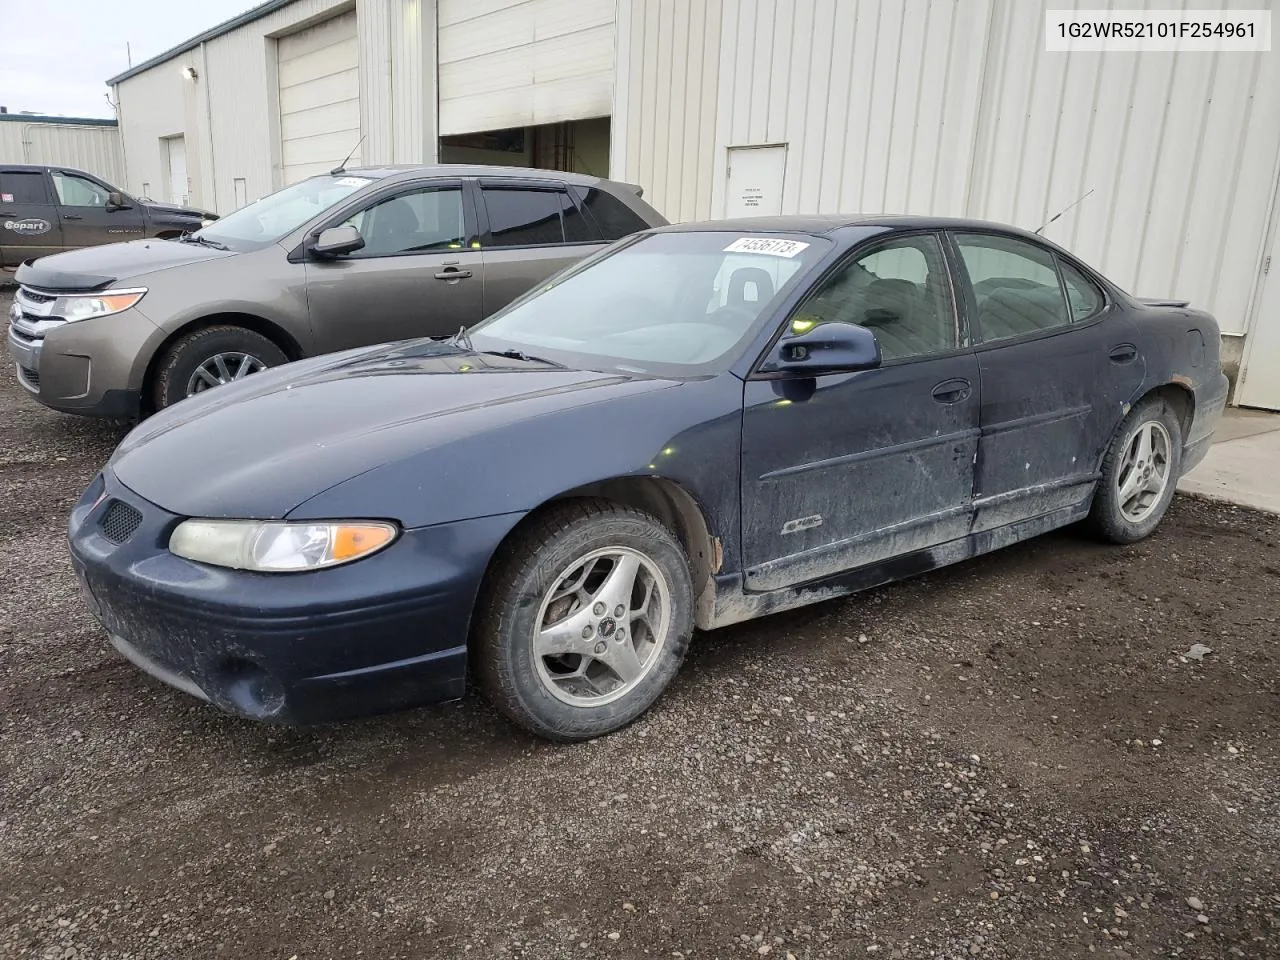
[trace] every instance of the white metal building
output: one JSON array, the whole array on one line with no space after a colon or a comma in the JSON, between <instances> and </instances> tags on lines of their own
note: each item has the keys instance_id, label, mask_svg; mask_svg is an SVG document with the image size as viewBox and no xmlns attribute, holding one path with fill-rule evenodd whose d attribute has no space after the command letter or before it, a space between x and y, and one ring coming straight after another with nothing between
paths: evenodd
<instances>
[{"instance_id":1,"label":"white metal building","mask_svg":"<svg viewBox=\"0 0 1280 960\"><path fill-rule=\"evenodd\" d=\"M61 165L89 172L114 185L123 185L125 180L120 137L116 121L86 118L72 118L20 113L0 113L0 163L44 164Z\"/></svg>"},{"instance_id":2,"label":"white metal building","mask_svg":"<svg viewBox=\"0 0 1280 960\"><path fill-rule=\"evenodd\" d=\"M1235 402L1280 409L1280 265L1277 194L1280 177L1280 68L1274 53L1049 53L1044 50L1044 0L273 0L110 81L118 104L129 189L226 211L293 180L335 165L364 138L354 157L364 163L459 161L507 162L579 170L643 184L648 199L672 220L777 212L907 212L984 217L1036 228L1084 194L1092 193L1044 231L1136 294L1184 297L1215 312L1224 330L1224 361L1238 381ZM1275 6L1275 0L1189 0L1192 8ZM1138 0L1100 1L1095 6L1142 8Z\"/></svg>"}]
</instances>

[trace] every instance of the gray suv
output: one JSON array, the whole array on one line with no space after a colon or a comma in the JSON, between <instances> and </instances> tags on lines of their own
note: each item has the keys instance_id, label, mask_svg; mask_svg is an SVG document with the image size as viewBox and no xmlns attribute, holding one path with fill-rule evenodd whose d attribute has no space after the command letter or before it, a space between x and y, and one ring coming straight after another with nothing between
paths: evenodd
<instances>
[{"instance_id":1,"label":"gray suv","mask_svg":"<svg viewBox=\"0 0 1280 960\"><path fill-rule=\"evenodd\" d=\"M19 267L8 340L20 383L45 405L66 412L122 419L136 418L209 388L298 358L387 341L452 334L479 321L542 280L610 241L667 221L640 198L638 187L581 175L521 168L457 166L339 170L292 185L175 240L142 240L47 256Z\"/></svg>"}]
</instances>

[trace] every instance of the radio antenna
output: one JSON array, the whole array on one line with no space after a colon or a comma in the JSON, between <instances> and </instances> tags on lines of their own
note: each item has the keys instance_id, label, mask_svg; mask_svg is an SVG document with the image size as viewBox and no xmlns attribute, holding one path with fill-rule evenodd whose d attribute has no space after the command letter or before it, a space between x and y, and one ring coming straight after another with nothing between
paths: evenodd
<instances>
[{"instance_id":1,"label":"radio antenna","mask_svg":"<svg viewBox=\"0 0 1280 960\"><path fill-rule=\"evenodd\" d=\"M355 146L339 166L330 171L330 175L336 175L344 173L346 165L351 159L363 143L366 137L362 136Z\"/></svg>"},{"instance_id":2,"label":"radio antenna","mask_svg":"<svg viewBox=\"0 0 1280 960\"><path fill-rule=\"evenodd\" d=\"M1042 231L1070 210L1082 202L1095 192L1091 187L1090 190L1076 200L1060 211L1054 216L1033 232L1037 235L1041 235Z\"/></svg>"}]
</instances>

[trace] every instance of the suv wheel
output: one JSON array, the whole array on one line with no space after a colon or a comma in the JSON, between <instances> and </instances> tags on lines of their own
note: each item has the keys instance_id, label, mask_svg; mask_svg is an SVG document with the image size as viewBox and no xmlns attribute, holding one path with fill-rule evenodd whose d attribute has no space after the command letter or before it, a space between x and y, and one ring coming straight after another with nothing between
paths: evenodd
<instances>
[{"instance_id":1,"label":"suv wheel","mask_svg":"<svg viewBox=\"0 0 1280 960\"><path fill-rule=\"evenodd\" d=\"M216 386L242 379L261 370L288 362L288 358L276 344L258 333L236 326L220 325L203 328L183 337L170 346L162 358L156 373L153 401L157 410Z\"/></svg>"}]
</instances>

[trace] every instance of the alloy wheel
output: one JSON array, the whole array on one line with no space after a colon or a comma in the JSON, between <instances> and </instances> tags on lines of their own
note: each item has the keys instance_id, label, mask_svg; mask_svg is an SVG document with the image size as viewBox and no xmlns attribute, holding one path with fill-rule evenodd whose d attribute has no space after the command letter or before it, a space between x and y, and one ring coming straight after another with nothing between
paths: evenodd
<instances>
[{"instance_id":1,"label":"alloy wheel","mask_svg":"<svg viewBox=\"0 0 1280 960\"><path fill-rule=\"evenodd\" d=\"M239 380L266 368L266 363L253 355L241 352L221 352L210 357L199 365L188 380L186 396L192 396L213 387Z\"/></svg>"},{"instance_id":2,"label":"alloy wheel","mask_svg":"<svg viewBox=\"0 0 1280 960\"><path fill-rule=\"evenodd\" d=\"M575 706L594 707L620 699L640 684L657 662L668 637L672 604L670 587L660 569L639 551L620 546L591 551L565 567L544 596L535 623L532 648L536 673L549 693L564 702Z\"/></svg>"},{"instance_id":3,"label":"alloy wheel","mask_svg":"<svg viewBox=\"0 0 1280 960\"><path fill-rule=\"evenodd\" d=\"M1168 430L1158 421L1152 420L1141 423L1126 446L1120 468L1116 473L1117 501L1124 518L1133 523L1141 523L1159 506L1170 480L1171 444Z\"/></svg>"}]
</instances>

